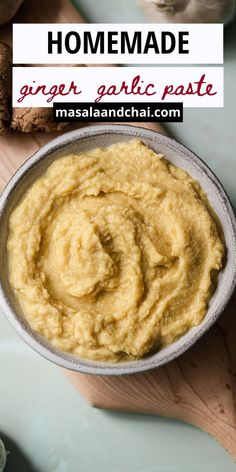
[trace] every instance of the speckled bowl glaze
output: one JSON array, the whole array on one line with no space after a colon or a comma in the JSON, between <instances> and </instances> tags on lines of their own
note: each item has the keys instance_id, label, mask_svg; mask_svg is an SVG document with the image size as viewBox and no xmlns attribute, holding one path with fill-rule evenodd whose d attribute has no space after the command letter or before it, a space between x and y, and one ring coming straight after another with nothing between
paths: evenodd
<instances>
[{"instance_id":1,"label":"speckled bowl glaze","mask_svg":"<svg viewBox=\"0 0 236 472\"><path fill-rule=\"evenodd\" d=\"M84 128L64 134L44 146L22 165L7 185L0 198L0 304L10 323L27 344L40 354L49 360L65 368L84 373L104 375L118 375L135 373L149 370L162 365L174 359L185 352L207 331L220 315L229 300L234 288L236 279L236 220L229 200L221 184L205 163L188 149L174 140L170 138L151 130L133 126L121 125L98 125ZM8 220L11 213L33 181L41 175L54 160L68 153L79 153L101 146L108 146L116 142L127 141L138 137L148 146L158 153L162 153L172 163L186 170L194 179L198 180L208 196L210 202L221 222L224 233L227 250L227 259L224 267L220 273L217 288L210 301L206 316L200 325L191 329L183 336L175 342L156 353L137 361L132 361L114 364L84 360L76 356L58 350L52 347L49 342L32 331L17 302L8 280L7 252L6 247L8 232Z\"/></svg>"}]
</instances>

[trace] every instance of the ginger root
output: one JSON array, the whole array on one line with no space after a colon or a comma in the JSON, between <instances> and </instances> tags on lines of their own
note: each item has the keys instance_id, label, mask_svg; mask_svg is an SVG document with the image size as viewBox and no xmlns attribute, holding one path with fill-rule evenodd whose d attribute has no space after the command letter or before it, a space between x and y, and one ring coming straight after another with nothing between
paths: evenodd
<instances>
[{"instance_id":1,"label":"ginger root","mask_svg":"<svg viewBox=\"0 0 236 472\"><path fill-rule=\"evenodd\" d=\"M13 18L16 13L23 2L25 0L0 0L0 25L6 23Z\"/></svg>"},{"instance_id":2,"label":"ginger root","mask_svg":"<svg viewBox=\"0 0 236 472\"><path fill-rule=\"evenodd\" d=\"M12 67L11 48L4 43L0 43L0 135L8 134L7 133L11 127L12 130L28 133L39 131L50 132L63 130L69 123L57 123L53 121L53 108L22 108L18 107L13 109L11 104L12 94Z\"/></svg>"},{"instance_id":3,"label":"ginger root","mask_svg":"<svg viewBox=\"0 0 236 472\"><path fill-rule=\"evenodd\" d=\"M20 131L25 133L29 133L37 131L42 131L46 132L59 131L63 129L67 126L67 123L58 123L53 121L53 112L52 108L43 108L38 107L32 108L22 108L18 107L12 109L11 129L16 131Z\"/></svg>"},{"instance_id":4,"label":"ginger root","mask_svg":"<svg viewBox=\"0 0 236 472\"><path fill-rule=\"evenodd\" d=\"M12 63L11 54L11 48L4 43L0 43L0 134L6 134L10 126L11 118L11 67Z\"/></svg>"}]
</instances>

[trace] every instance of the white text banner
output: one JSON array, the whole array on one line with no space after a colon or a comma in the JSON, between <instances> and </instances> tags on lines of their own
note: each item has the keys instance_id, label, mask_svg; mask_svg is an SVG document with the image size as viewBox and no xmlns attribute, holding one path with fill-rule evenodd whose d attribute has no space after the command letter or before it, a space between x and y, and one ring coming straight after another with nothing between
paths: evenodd
<instances>
[{"instance_id":1,"label":"white text banner","mask_svg":"<svg viewBox=\"0 0 236 472\"><path fill-rule=\"evenodd\" d=\"M13 107L50 107L55 102L146 102L182 102L185 107L223 107L223 67L116 67L59 67L13 67Z\"/></svg>"},{"instance_id":2,"label":"white text banner","mask_svg":"<svg viewBox=\"0 0 236 472\"><path fill-rule=\"evenodd\" d=\"M20 64L158 64L223 64L223 24L217 24L96 24L13 24L13 64Z\"/></svg>"}]
</instances>

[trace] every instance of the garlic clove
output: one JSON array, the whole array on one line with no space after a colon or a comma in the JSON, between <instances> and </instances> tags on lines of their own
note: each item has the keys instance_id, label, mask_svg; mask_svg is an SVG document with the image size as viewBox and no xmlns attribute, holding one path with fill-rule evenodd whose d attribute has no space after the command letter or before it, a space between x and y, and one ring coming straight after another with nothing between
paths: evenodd
<instances>
[{"instance_id":1,"label":"garlic clove","mask_svg":"<svg viewBox=\"0 0 236 472\"><path fill-rule=\"evenodd\" d=\"M139 0L139 4L150 21L154 23L228 23L233 18L235 11L235 0Z\"/></svg>"}]
</instances>

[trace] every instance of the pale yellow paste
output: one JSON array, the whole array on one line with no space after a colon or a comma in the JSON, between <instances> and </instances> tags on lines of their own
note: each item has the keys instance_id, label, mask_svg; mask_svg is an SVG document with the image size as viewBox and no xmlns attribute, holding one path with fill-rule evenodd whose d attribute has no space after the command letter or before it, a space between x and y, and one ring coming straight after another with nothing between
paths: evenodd
<instances>
[{"instance_id":1,"label":"pale yellow paste","mask_svg":"<svg viewBox=\"0 0 236 472\"><path fill-rule=\"evenodd\" d=\"M202 321L211 295L216 272L221 268L224 250L215 217L199 184L184 171L172 165L137 140L133 140L106 148L98 148L80 155L70 155L57 159L40 178L35 181L10 217L8 248L10 283L32 328L50 341L55 347L87 358L108 361L115 361L139 358L171 342Z\"/></svg>"}]
</instances>

